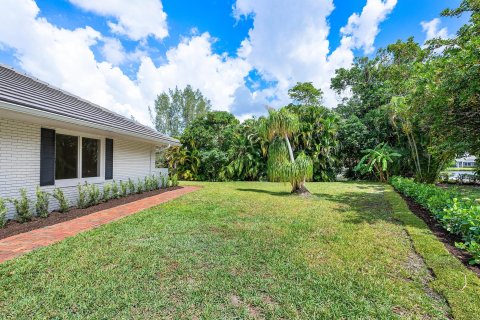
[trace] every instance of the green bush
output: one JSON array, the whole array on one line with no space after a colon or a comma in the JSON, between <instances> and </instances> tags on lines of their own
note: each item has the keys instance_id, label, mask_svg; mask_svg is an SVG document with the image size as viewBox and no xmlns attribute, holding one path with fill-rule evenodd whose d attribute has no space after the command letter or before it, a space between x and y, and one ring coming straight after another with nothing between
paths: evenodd
<instances>
[{"instance_id":1,"label":"green bush","mask_svg":"<svg viewBox=\"0 0 480 320\"><path fill-rule=\"evenodd\" d=\"M130 194L134 194L136 191L136 187L134 182L130 177L128 180L128 189Z\"/></svg>"},{"instance_id":2,"label":"green bush","mask_svg":"<svg viewBox=\"0 0 480 320\"><path fill-rule=\"evenodd\" d=\"M143 182L139 177L137 182L136 189L136 193L139 194L143 193L144 191L144 184Z\"/></svg>"},{"instance_id":3,"label":"green bush","mask_svg":"<svg viewBox=\"0 0 480 320\"><path fill-rule=\"evenodd\" d=\"M413 199L423 207L432 213L445 229L454 234L461 236L463 243L456 243L457 247L467 250L473 257L470 264L480 264L480 203L476 200L464 197L455 191L437 188L435 185L430 185L417 183L412 180L400 177L393 177L390 181L393 186L396 190Z\"/></svg>"},{"instance_id":4,"label":"green bush","mask_svg":"<svg viewBox=\"0 0 480 320\"><path fill-rule=\"evenodd\" d=\"M89 205L88 192L89 186L87 182L86 181L84 185L80 184L79 183L77 187L78 193L78 199L77 206L80 208L87 208Z\"/></svg>"},{"instance_id":5,"label":"green bush","mask_svg":"<svg viewBox=\"0 0 480 320\"><path fill-rule=\"evenodd\" d=\"M41 190L42 189L38 186L37 185L36 192L36 205L35 203L36 208L36 212L37 216L45 218L48 217L49 213L49 200L50 194L45 191Z\"/></svg>"},{"instance_id":6,"label":"green bush","mask_svg":"<svg viewBox=\"0 0 480 320\"><path fill-rule=\"evenodd\" d=\"M110 200L112 197L112 193L111 195L112 189L112 184L110 183L105 183L103 189L103 199L106 201Z\"/></svg>"},{"instance_id":7,"label":"green bush","mask_svg":"<svg viewBox=\"0 0 480 320\"><path fill-rule=\"evenodd\" d=\"M112 187L112 198L114 199L118 199L120 196L119 187L115 180L113 180Z\"/></svg>"},{"instance_id":8,"label":"green bush","mask_svg":"<svg viewBox=\"0 0 480 320\"><path fill-rule=\"evenodd\" d=\"M27 192L25 188L21 188L23 189L20 189L20 199L9 199L8 201L12 203L16 209L18 221L22 223L28 221L30 221L32 217L32 213L30 209L30 201L27 196Z\"/></svg>"},{"instance_id":9,"label":"green bush","mask_svg":"<svg viewBox=\"0 0 480 320\"><path fill-rule=\"evenodd\" d=\"M121 197L126 197L128 193L128 187L127 183L123 182L124 181L120 181L120 193Z\"/></svg>"},{"instance_id":10,"label":"green bush","mask_svg":"<svg viewBox=\"0 0 480 320\"><path fill-rule=\"evenodd\" d=\"M177 174L173 174L170 179L170 185L171 187L175 187L178 186L178 178Z\"/></svg>"},{"instance_id":11,"label":"green bush","mask_svg":"<svg viewBox=\"0 0 480 320\"><path fill-rule=\"evenodd\" d=\"M88 188L88 197L89 197L88 201L88 205L91 206L99 204L101 200L101 194L99 189L97 185L95 184L90 184Z\"/></svg>"},{"instance_id":12,"label":"green bush","mask_svg":"<svg viewBox=\"0 0 480 320\"><path fill-rule=\"evenodd\" d=\"M2 198L0 198L0 228L2 228L5 226L6 222L6 218L7 208L5 202L6 201Z\"/></svg>"},{"instance_id":13,"label":"green bush","mask_svg":"<svg viewBox=\"0 0 480 320\"><path fill-rule=\"evenodd\" d=\"M70 208L70 206L69 202L65 196L62 190L58 188L55 188L53 191L52 195L59 203L59 207L60 205L59 211L63 213L68 212Z\"/></svg>"},{"instance_id":14,"label":"green bush","mask_svg":"<svg viewBox=\"0 0 480 320\"><path fill-rule=\"evenodd\" d=\"M161 175L160 178L160 188L164 188L168 187L168 176Z\"/></svg>"}]
</instances>

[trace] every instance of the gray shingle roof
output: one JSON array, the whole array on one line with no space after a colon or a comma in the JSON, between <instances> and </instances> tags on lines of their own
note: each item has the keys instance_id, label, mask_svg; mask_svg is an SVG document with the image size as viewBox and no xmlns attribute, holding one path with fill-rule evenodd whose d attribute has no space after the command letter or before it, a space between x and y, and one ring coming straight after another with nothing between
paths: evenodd
<instances>
[{"instance_id":1,"label":"gray shingle roof","mask_svg":"<svg viewBox=\"0 0 480 320\"><path fill-rule=\"evenodd\" d=\"M139 135L149 139L153 139L168 143L177 144L178 140L169 137L159 133L153 129L78 97L48 84L28 75L19 72L7 66L0 64L0 101L6 102L53 114L62 116L76 120L85 121L89 123L129 134Z\"/></svg>"}]
</instances>

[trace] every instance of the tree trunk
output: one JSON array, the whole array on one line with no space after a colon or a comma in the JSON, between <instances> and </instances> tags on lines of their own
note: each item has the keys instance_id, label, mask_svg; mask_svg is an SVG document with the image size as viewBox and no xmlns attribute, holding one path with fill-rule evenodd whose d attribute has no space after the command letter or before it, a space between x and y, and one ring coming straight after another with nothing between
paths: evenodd
<instances>
[{"instance_id":1,"label":"tree trunk","mask_svg":"<svg viewBox=\"0 0 480 320\"><path fill-rule=\"evenodd\" d=\"M292 163L295 161L292 148L287 135L285 135L285 139L287 146L289 152L290 160Z\"/></svg>"},{"instance_id":2,"label":"tree trunk","mask_svg":"<svg viewBox=\"0 0 480 320\"><path fill-rule=\"evenodd\" d=\"M304 186L305 182L305 179L304 181L297 184L298 183L292 183L292 191L290 192L295 193L301 195L310 195L310 193L308 189ZM295 161L292 148L287 135L285 135L285 139L289 153L291 163L293 163Z\"/></svg>"}]
</instances>

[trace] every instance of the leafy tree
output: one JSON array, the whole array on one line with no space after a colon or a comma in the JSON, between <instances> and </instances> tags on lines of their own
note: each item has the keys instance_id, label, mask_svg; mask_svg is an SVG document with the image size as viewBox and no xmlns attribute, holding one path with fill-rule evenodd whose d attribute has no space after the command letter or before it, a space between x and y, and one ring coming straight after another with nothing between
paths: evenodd
<instances>
[{"instance_id":1,"label":"leafy tree","mask_svg":"<svg viewBox=\"0 0 480 320\"><path fill-rule=\"evenodd\" d=\"M168 92L164 92L157 96L154 105L154 115L150 114L157 130L162 133L172 136L179 136L185 128L189 124L198 117L205 115L209 111L211 107L210 101L198 90L193 90L191 86L187 85L183 90L176 88L173 90L169 88ZM153 112L149 109L151 113Z\"/></svg>"},{"instance_id":2,"label":"leafy tree","mask_svg":"<svg viewBox=\"0 0 480 320\"><path fill-rule=\"evenodd\" d=\"M300 105L313 106L320 106L322 102L323 97L323 93L321 89L315 88L311 82L298 82L293 88L289 89L288 93L290 97L294 102L294 104Z\"/></svg>"},{"instance_id":3,"label":"leafy tree","mask_svg":"<svg viewBox=\"0 0 480 320\"><path fill-rule=\"evenodd\" d=\"M280 181L284 182L289 181L292 186L292 193L296 193L300 194L309 193L305 186L305 181L312 178L313 174L313 163L311 159L303 153L300 153L295 159L292 147L289 140L299 129L299 120L297 116L286 109L287 108L283 108L278 111L269 108L269 116L263 124L263 132L270 142L268 153L267 170L269 178L273 181Z\"/></svg>"}]
</instances>

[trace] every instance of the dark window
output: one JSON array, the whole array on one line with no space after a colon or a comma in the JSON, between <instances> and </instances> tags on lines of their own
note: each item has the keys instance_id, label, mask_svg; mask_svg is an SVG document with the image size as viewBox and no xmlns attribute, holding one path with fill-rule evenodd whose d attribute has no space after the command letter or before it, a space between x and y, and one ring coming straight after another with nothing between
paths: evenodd
<instances>
[{"instance_id":1,"label":"dark window","mask_svg":"<svg viewBox=\"0 0 480 320\"><path fill-rule=\"evenodd\" d=\"M56 150L55 173L55 179L59 180L62 179L71 179L79 177L77 173L78 167L78 137L66 135L58 134L56 136Z\"/></svg>"},{"instance_id":2,"label":"dark window","mask_svg":"<svg viewBox=\"0 0 480 320\"><path fill-rule=\"evenodd\" d=\"M99 165L100 163L99 158L100 144L100 140L96 139L86 138L82 138L82 178L95 177L99 177Z\"/></svg>"}]
</instances>

